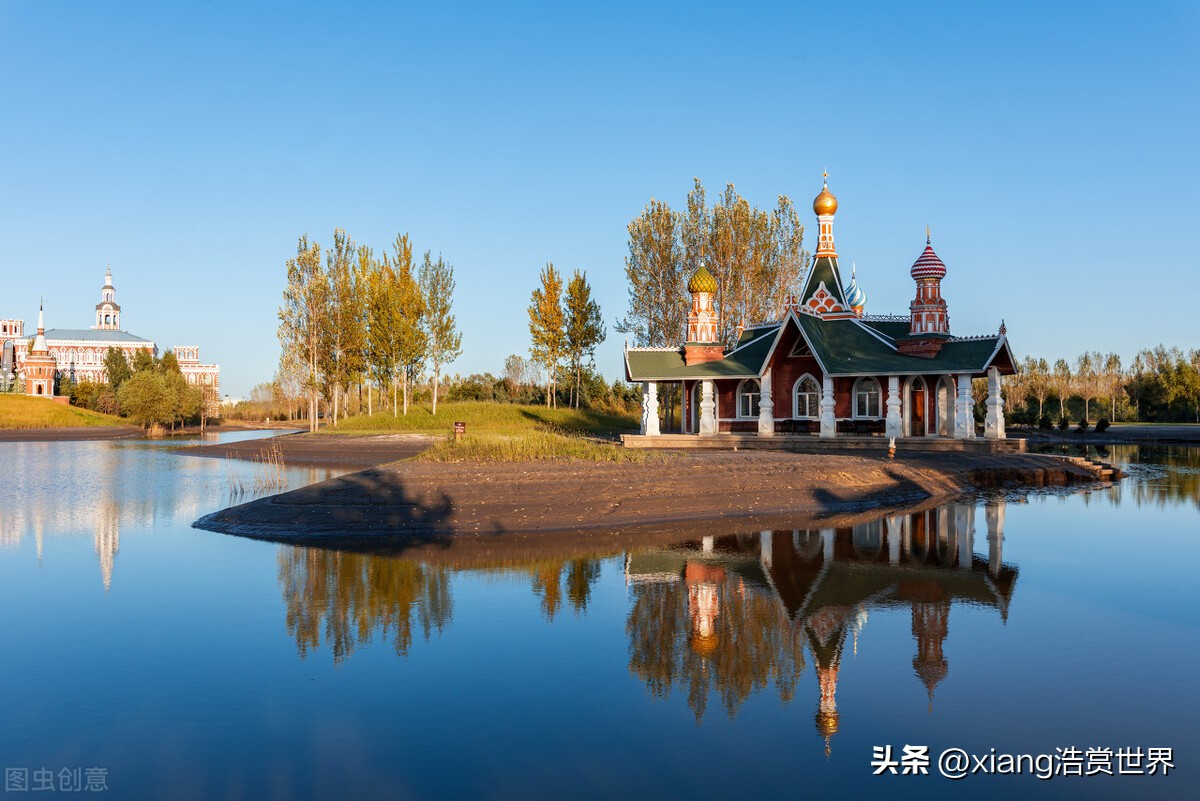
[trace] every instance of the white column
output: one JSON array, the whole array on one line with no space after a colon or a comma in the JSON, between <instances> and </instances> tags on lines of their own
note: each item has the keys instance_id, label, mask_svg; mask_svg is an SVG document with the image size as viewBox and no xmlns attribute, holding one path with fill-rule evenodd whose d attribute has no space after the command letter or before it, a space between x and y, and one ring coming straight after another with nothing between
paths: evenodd
<instances>
[{"instance_id":1,"label":"white column","mask_svg":"<svg viewBox=\"0 0 1200 801\"><path fill-rule=\"evenodd\" d=\"M832 438L836 436L836 420L834 411L833 380L829 375L824 375L822 382L822 390L820 402L820 425L819 436L823 438Z\"/></svg>"},{"instance_id":2,"label":"white column","mask_svg":"<svg viewBox=\"0 0 1200 801\"><path fill-rule=\"evenodd\" d=\"M701 395L699 429L699 436L713 436L719 431L715 413L716 405L714 394L714 386L712 380L702 380L701 385Z\"/></svg>"},{"instance_id":3,"label":"white column","mask_svg":"<svg viewBox=\"0 0 1200 801\"><path fill-rule=\"evenodd\" d=\"M702 551L707 554L713 553L715 542L715 537L711 535L703 537L701 542L702 546Z\"/></svg>"},{"instance_id":4,"label":"white column","mask_svg":"<svg viewBox=\"0 0 1200 801\"><path fill-rule=\"evenodd\" d=\"M955 415L954 438L959 439L968 439L973 437L974 430L973 405L971 395L971 378L969 374L959 374L957 378L957 394L955 406Z\"/></svg>"},{"instance_id":5,"label":"white column","mask_svg":"<svg viewBox=\"0 0 1200 801\"><path fill-rule=\"evenodd\" d=\"M774 433L774 426L771 372L768 368L760 378L760 411L758 421L758 437L772 437Z\"/></svg>"},{"instance_id":6,"label":"white column","mask_svg":"<svg viewBox=\"0 0 1200 801\"><path fill-rule=\"evenodd\" d=\"M773 531L765 530L760 532L760 561L769 568L772 564L773 558Z\"/></svg>"},{"instance_id":7,"label":"white column","mask_svg":"<svg viewBox=\"0 0 1200 801\"><path fill-rule=\"evenodd\" d=\"M984 437L991 439L1006 439L1002 392L1001 377L997 368L991 366L988 370L988 394L986 402L985 432Z\"/></svg>"},{"instance_id":8,"label":"white column","mask_svg":"<svg viewBox=\"0 0 1200 801\"><path fill-rule=\"evenodd\" d=\"M829 562L833 560L834 556L834 547L836 534L836 530L831 528L820 529L820 533L823 549L823 557L824 561Z\"/></svg>"},{"instance_id":9,"label":"white column","mask_svg":"<svg viewBox=\"0 0 1200 801\"><path fill-rule=\"evenodd\" d=\"M659 410L656 381L643 382L641 433L648 436L655 436L660 434L660 430L658 414Z\"/></svg>"},{"instance_id":10,"label":"white column","mask_svg":"<svg viewBox=\"0 0 1200 801\"><path fill-rule=\"evenodd\" d=\"M889 438L902 438L902 421L899 376L888 376L888 396L886 402L885 436Z\"/></svg>"},{"instance_id":11,"label":"white column","mask_svg":"<svg viewBox=\"0 0 1200 801\"><path fill-rule=\"evenodd\" d=\"M988 533L989 572L994 576L999 574L1002 564L1002 544L1004 537L1005 505L1003 501L992 504L988 504L985 508L985 514Z\"/></svg>"}]
</instances>

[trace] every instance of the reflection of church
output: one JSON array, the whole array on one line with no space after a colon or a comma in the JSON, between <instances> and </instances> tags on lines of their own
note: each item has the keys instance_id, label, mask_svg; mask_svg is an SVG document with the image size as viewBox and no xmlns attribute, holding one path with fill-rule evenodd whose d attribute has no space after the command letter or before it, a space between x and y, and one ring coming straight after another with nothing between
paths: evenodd
<instances>
[{"instance_id":1,"label":"reflection of church","mask_svg":"<svg viewBox=\"0 0 1200 801\"><path fill-rule=\"evenodd\" d=\"M707 660L737 644L719 642L723 599L749 592L773 599L781 624L808 643L820 690L815 725L827 742L840 729L835 694L843 650L848 636L855 640L870 610L910 608L916 651L911 667L933 702L934 690L950 671L942 649L949 632L949 610L954 601L993 607L1006 619L1018 569L1001 561L1005 504L985 505L987 558L975 554L975 505L951 504L915 513L892 516L848 527L709 537L676 548L630 553L625 567L628 585L683 583L687 588L690 649Z\"/></svg>"}]
</instances>

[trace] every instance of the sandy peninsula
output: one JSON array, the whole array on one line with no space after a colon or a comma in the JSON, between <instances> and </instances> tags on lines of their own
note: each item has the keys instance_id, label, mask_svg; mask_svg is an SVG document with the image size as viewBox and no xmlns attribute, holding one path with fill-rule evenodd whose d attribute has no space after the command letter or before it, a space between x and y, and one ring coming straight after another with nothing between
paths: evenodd
<instances>
[{"instance_id":1,"label":"sandy peninsula","mask_svg":"<svg viewBox=\"0 0 1200 801\"><path fill-rule=\"evenodd\" d=\"M369 540L433 542L452 537L485 537L590 531L635 531L714 524L747 528L783 524L792 527L826 518L952 497L970 489L1004 486L1049 486L1094 481L1094 475L1061 459L1037 454L901 453L895 459L859 452L789 453L757 451L694 451L669 453L641 463L571 462L490 463L402 461L382 464L290 492L261 498L211 514L195 523L202 529L278 541L319 542L331 545ZM278 439L285 460L347 465L349 459L387 458L421 448L417 438L295 435ZM252 457L263 442L239 443L238 454L228 446L208 446L209 455ZM316 461L323 450L326 462Z\"/></svg>"}]
</instances>

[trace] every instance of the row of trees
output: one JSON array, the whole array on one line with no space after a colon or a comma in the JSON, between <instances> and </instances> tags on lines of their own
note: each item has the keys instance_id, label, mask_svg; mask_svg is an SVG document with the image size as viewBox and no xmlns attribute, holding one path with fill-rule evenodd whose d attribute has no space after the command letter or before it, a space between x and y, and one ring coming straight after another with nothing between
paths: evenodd
<instances>
[{"instance_id":1,"label":"row of trees","mask_svg":"<svg viewBox=\"0 0 1200 801\"><path fill-rule=\"evenodd\" d=\"M697 177L687 199L685 212L674 211L665 203L652 198L642 213L628 225L628 252L625 262L630 308L615 329L631 335L640 346L665 346L677 344L684 335L689 304L686 289L687 281L703 263L714 276L718 287L714 301L720 320L719 341L732 342L739 326L779 317L788 296L798 292L810 257L803 247L804 228L791 200L781 194L773 211L759 209L740 196L730 183L712 207L707 206L705 189Z\"/></svg>"},{"instance_id":2,"label":"row of trees","mask_svg":"<svg viewBox=\"0 0 1200 801\"><path fill-rule=\"evenodd\" d=\"M585 361L590 365L596 346L607 338L600 308L592 295L585 273L577 269L567 285L564 298L562 276L549 261L540 274L540 286L533 291L528 309L532 359L543 369L546 377L546 407L556 406L558 375L563 366L569 369L573 382L570 395L570 405L579 408Z\"/></svg>"},{"instance_id":3,"label":"row of trees","mask_svg":"<svg viewBox=\"0 0 1200 801\"><path fill-rule=\"evenodd\" d=\"M69 385L66 391L74 405L110 414L120 414L145 427L157 425L172 427L195 420L203 427L206 420L208 403L212 400L204 393L213 389L190 385L183 375L174 353L169 351L157 360L148 350L138 350L130 363L122 351L109 347L104 360L107 379L106 383L84 382Z\"/></svg>"},{"instance_id":4,"label":"row of trees","mask_svg":"<svg viewBox=\"0 0 1200 801\"><path fill-rule=\"evenodd\" d=\"M1128 420L1168 422L1189 421L1200 422L1200 351L1160 346L1138 352L1129 368L1124 366L1118 353L1083 352L1073 363L1060 358L1051 365L1046 359L1026 357L1017 375L1006 379L1006 397L1012 420L1032 422L1055 417L1051 412L1057 411L1057 420L1069 418L1069 405L1075 404L1074 417L1084 421L1090 420L1095 407L1111 421Z\"/></svg>"},{"instance_id":5,"label":"row of trees","mask_svg":"<svg viewBox=\"0 0 1200 801\"><path fill-rule=\"evenodd\" d=\"M428 367L432 374L432 408L436 415L441 369L461 354L461 338L452 309L455 284L452 266L439 255L436 259L426 250L419 266L414 264L412 243L406 233L396 236L390 252L375 253L368 245L356 246L343 229L335 229L332 246L325 250L305 235L299 238L296 257L287 261L287 283L279 313L279 336L283 349L277 381L285 390L307 396L309 428L316 429L320 400L325 400L332 424L349 413L347 398L351 385L366 386L368 413L373 412L372 386L391 390L393 414L407 413L413 387Z\"/></svg>"}]
</instances>

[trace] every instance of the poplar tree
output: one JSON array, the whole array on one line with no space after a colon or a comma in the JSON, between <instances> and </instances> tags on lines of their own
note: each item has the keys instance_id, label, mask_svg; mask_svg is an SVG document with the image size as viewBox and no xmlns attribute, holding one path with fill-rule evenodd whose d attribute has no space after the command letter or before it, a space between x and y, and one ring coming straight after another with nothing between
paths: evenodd
<instances>
[{"instance_id":1,"label":"poplar tree","mask_svg":"<svg viewBox=\"0 0 1200 801\"><path fill-rule=\"evenodd\" d=\"M565 348L567 357L574 373L573 406L579 408L582 365L585 357L590 358L594 355L595 347L607 337L598 303L592 299L591 290L586 278L586 273L576 269L568 284L566 293Z\"/></svg>"},{"instance_id":2,"label":"poplar tree","mask_svg":"<svg viewBox=\"0 0 1200 801\"><path fill-rule=\"evenodd\" d=\"M684 333L689 305L685 290L687 278L678 232L680 219L667 204L652 199L644 211L628 225L628 253L625 259L625 269L628 285L629 306L626 315L617 322L616 331L633 335L636 343L644 346L657 347L677 344Z\"/></svg>"},{"instance_id":3,"label":"poplar tree","mask_svg":"<svg viewBox=\"0 0 1200 801\"><path fill-rule=\"evenodd\" d=\"M457 329L452 309L455 284L452 266L439 255L436 261L432 261L430 251L426 251L419 276L420 294L424 300L425 310L421 327L427 342L426 356L433 367L432 412L436 416L441 368L455 360L461 353L461 334Z\"/></svg>"},{"instance_id":4,"label":"poplar tree","mask_svg":"<svg viewBox=\"0 0 1200 801\"><path fill-rule=\"evenodd\" d=\"M427 305L422 290L414 273L411 243L407 234L397 235L393 244L393 271L395 278L392 293L392 302L395 309L397 332L397 368L400 374L403 397L403 413L407 415L413 386L423 370L429 347L429 341L425 327ZM393 410L395 414L395 397L393 397ZM454 286L451 274L451 292Z\"/></svg>"},{"instance_id":5,"label":"poplar tree","mask_svg":"<svg viewBox=\"0 0 1200 801\"><path fill-rule=\"evenodd\" d=\"M329 320L326 330L328 347L322 353L325 363L324 374L327 394L332 405L332 420L335 428L341 411L342 389L350 382L355 364L355 356L359 347L361 317L356 304L353 262L355 247L343 228L337 228L334 233L333 246L326 251Z\"/></svg>"},{"instance_id":6,"label":"poplar tree","mask_svg":"<svg viewBox=\"0 0 1200 801\"><path fill-rule=\"evenodd\" d=\"M278 315L280 320L278 334L283 350L303 366L303 386L308 395L308 415L310 432L317 430L319 393L321 384L322 357L327 338L329 291L329 284L322 265L322 248L317 242L309 243L307 234L299 238L296 257L287 261L288 278Z\"/></svg>"},{"instance_id":7,"label":"poplar tree","mask_svg":"<svg viewBox=\"0 0 1200 801\"><path fill-rule=\"evenodd\" d=\"M534 289L528 310L532 357L546 368L546 407L556 406L557 369L567 345L562 299L562 278L552 263L548 262L540 274L541 286Z\"/></svg>"},{"instance_id":8,"label":"poplar tree","mask_svg":"<svg viewBox=\"0 0 1200 801\"><path fill-rule=\"evenodd\" d=\"M383 390L391 389L394 400L395 379L397 368L397 344L398 328L394 302L394 291L395 277L390 261L385 253L381 262L374 263L366 279L366 332L367 360L372 378ZM393 399L393 410L395 416L395 404Z\"/></svg>"},{"instance_id":9,"label":"poplar tree","mask_svg":"<svg viewBox=\"0 0 1200 801\"><path fill-rule=\"evenodd\" d=\"M122 351L114 347L109 346L103 361L109 388L114 391L118 390L121 384L130 377L132 373L129 362Z\"/></svg>"}]
</instances>

